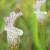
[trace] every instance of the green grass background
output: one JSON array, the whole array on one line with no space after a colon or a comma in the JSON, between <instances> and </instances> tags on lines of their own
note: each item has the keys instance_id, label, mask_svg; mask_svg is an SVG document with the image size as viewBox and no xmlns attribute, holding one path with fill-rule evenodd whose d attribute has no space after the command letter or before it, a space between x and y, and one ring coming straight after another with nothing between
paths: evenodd
<instances>
[{"instance_id":1,"label":"green grass background","mask_svg":"<svg viewBox=\"0 0 50 50\"><path fill-rule=\"evenodd\" d=\"M21 37L21 42L20 44L18 50L48 50L50 46L49 44L50 44L50 40L49 39L50 39L50 31L49 30L50 30L50 18L49 17L50 17L49 13L50 13L49 10L50 10L50 4L49 3L50 3L50 1L49 0L46 0L46 4L45 4L41 6L41 11L47 11L48 13L46 18L47 18L46 21L43 23L42 24L38 24L38 22L37 22L36 14L34 14L33 3L35 3L35 0L2 0L0 1L0 50L9 50L9 48L8 48L8 44L7 44L7 33L5 32L4 27L5 25L4 17L9 16L10 12L15 11L16 8L18 7L18 4L22 12L23 12L24 16L17 19L14 24L15 27L22 29L24 32L23 36ZM40 36L39 35L38 29L41 29L39 30L40 31ZM39 27L37 26L40 25ZM42 24L43 24L43 25ZM41 25L42 25L42 26Z\"/></svg>"}]
</instances>

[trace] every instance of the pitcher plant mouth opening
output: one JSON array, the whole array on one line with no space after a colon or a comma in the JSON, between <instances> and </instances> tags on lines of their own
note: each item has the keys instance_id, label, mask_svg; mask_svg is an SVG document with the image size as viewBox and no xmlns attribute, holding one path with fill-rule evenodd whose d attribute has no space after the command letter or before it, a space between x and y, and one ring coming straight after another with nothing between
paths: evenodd
<instances>
[{"instance_id":1,"label":"pitcher plant mouth opening","mask_svg":"<svg viewBox=\"0 0 50 50\"><path fill-rule=\"evenodd\" d=\"M41 5L45 3L47 1L45 0L36 0L35 4L33 5L34 9L34 13L36 14L38 22L39 21L44 21L46 17L45 17L47 13L47 12L39 10L41 9Z\"/></svg>"}]
</instances>

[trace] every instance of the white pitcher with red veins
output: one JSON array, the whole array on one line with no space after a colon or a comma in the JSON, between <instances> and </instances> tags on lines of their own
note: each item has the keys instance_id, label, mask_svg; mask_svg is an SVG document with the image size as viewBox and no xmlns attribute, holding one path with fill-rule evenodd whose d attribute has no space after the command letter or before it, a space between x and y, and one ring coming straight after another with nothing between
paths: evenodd
<instances>
[{"instance_id":1,"label":"white pitcher with red veins","mask_svg":"<svg viewBox=\"0 0 50 50\"><path fill-rule=\"evenodd\" d=\"M20 10L20 9L17 8L16 12L11 12L9 17L5 17L4 19L6 23L6 24L4 28L7 32L7 39L9 47L14 46L15 47L19 42L20 36L24 35L23 34L23 30L17 28L13 26L13 25L15 21L18 17L23 16L23 14ZM15 50L15 49L14 48L14 50Z\"/></svg>"},{"instance_id":2,"label":"white pitcher with red veins","mask_svg":"<svg viewBox=\"0 0 50 50\"><path fill-rule=\"evenodd\" d=\"M36 0L35 4L33 4L34 10L35 10L34 13L36 14L38 22L43 22L45 19L45 15L46 17L47 12L43 11L40 11L41 5L45 3L47 1L45 0Z\"/></svg>"}]
</instances>

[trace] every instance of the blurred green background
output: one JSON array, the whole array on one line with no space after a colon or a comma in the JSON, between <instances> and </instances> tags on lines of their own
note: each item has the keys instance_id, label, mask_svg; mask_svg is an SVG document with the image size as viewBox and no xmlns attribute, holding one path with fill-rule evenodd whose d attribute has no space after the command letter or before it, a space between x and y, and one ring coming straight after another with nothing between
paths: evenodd
<instances>
[{"instance_id":1,"label":"blurred green background","mask_svg":"<svg viewBox=\"0 0 50 50\"><path fill-rule=\"evenodd\" d=\"M14 26L23 30L24 33L22 37L21 38L21 43L19 45L18 50L50 50L50 0L46 0L46 4L43 4L41 7L41 11L46 11L49 13L46 15L46 19L44 23L43 22L43 26L41 26L41 24L37 22L36 15L34 14L34 10L32 6L33 6L33 3L35 3L35 0L0 0L0 50L9 50L7 42L7 34L5 30L4 29L5 24L4 17L9 16L10 12L15 11L17 7L21 7L20 8L24 15L23 17L20 17L15 21ZM38 23L38 24L37 25L37 23ZM39 25L40 25L40 26L39 27ZM38 32L38 30L39 30L39 31Z\"/></svg>"}]
</instances>

